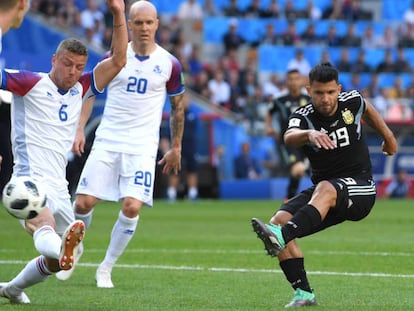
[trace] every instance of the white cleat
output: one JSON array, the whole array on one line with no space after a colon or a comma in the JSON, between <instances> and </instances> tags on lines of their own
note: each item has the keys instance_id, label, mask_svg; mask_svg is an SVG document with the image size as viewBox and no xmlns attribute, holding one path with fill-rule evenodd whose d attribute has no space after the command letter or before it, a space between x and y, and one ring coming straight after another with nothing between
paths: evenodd
<instances>
[{"instance_id":1,"label":"white cleat","mask_svg":"<svg viewBox=\"0 0 414 311\"><path fill-rule=\"evenodd\" d=\"M30 304L30 300L27 295L23 292L22 292L18 295L15 296L11 295L7 289L9 283L0 283L0 297L3 297L9 299L10 303L13 304Z\"/></svg>"},{"instance_id":2,"label":"white cleat","mask_svg":"<svg viewBox=\"0 0 414 311\"><path fill-rule=\"evenodd\" d=\"M85 224L80 220L76 220L69 225L66 230L62 236L62 243L59 264L61 270L71 270L74 265L75 259L75 252L84 237L85 231Z\"/></svg>"},{"instance_id":3,"label":"white cleat","mask_svg":"<svg viewBox=\"0 0 414 311\"><path fill-rule=\"evenodd\" d=\"M111 279L111 270L106 269L99 266L96 272L96 277L97 287L100 288L113 288L114 286Z\"/></svg>"},{"instance_id":4,"label":"white cleat","mask_svg":"<svg viewBox=\"0 0 414 311\"><path fill-rule=\"evenodd\" d=\"M76 247L75 248L74 252L75 258L74 263L72 269L68 270L62 270L57 273L56 272L56 277L58 280L65 281L69 279L72 275L74 271L75 266L79 261L82 255L84 250L83 244L82 242Z\"/></svg>"}]
</instances>

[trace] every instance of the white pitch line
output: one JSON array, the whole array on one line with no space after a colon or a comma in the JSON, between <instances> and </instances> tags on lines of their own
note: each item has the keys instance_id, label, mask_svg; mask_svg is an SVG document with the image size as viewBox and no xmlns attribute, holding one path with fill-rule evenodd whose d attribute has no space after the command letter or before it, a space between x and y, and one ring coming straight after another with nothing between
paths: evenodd
<instances>
[{"instance_id":1,"label":"white pitch line","mask_svg":"<svg viewBox=\"0 0 414 311\"><path fill-rule=\"evenodd\" d=\"M124 252L129 253L159 253L182 254L251 254L265 254L265 250L236 250L206 249L169 249L153 248L155 249L147 248L136 248L134 249L128 249ZM360 251L327 251L309 250L305 250L304 253L325 256L325 255L350 256L358 256L381 257L414 257L414 253L406 252L378 252ZM13 253L19 251L18 249L0 249L0 253L6 253L4 254ZM105 253L105 249L89 249L88 247L87 251L91 253Z\"/></svg>"},{"instance_id":2,"label":"white pitch line","mask_svg":"<svg viewBox=\"0 0 414 311\"><path fill-rule=\"evenodd\" d=\"M210 267L188 266L180 266L158 265L125 264L116 264L115 268L136 269L170 270L193 271L227 272L246 273L283 273L279 270L263 269L230 268L222 267ZM396 278L414 278L414 274L394 274L378 272L378 273L343 272L327 271L307 271L307 274L316 275L339 276L353 277ZM22 265L27 263L26 261L16 260L0 260L0 265ZM95 268L99 266L99 263L79 263L76 265L83 267L91 267Z\"/></svg>"}]
</instances>

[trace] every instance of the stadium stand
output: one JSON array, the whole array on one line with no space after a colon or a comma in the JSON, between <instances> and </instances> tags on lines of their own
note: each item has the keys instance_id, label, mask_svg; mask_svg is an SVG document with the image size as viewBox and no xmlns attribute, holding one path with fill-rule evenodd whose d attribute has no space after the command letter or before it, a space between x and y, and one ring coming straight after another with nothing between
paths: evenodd
<instances>
[{"instance_id":1,"label":"stadium stand","mask_svg":"<svg viewBox=\"0 0 414 311\"><path fill-rule=\"evenodd\" d=\"M243 114L236 114L231 111L214 110L208 103L208 98L194 97L197 104L206 116L200 131L199 157L206 162L211 161L212 152L217 144L226 146L224 173L225 179L222 184L221 197L233 198L242 192L245 197L278 198L279 194L277 189L284 189L283 179L263 181L254 185L237 188L233 179L233 159L242 141L249 140L257 157L261 160L265 160L267 148L275 148L274 143L267 138L251 132L245 125ZM240 78L250 70L254 70L258 78L257 89L273 73L280 74L281 87L283 90L283 80L287 62L291 59L297 49L305 47L302 42L298 46L272 45L262 45L258 43L263 35L267 24L272 22L279 37L288 28L289 22L283 11L286 0L278 0L281 14L278 18L237 17L238 27L241 35L246 39L247 43L239 49ZM21 29L12 31L3 38L3 56L8 61L4 65L11 68L38 70L47 70L50 66L50 57L61 38L67 34L32 15L26 19ZM223 65L224 51L222 44L223 35L227 32L232 17L222 15L203 18L202 23L195 28L193 24L176 24L175 16L178 2L167 0L153 0L169 33L171 43L178 29L184 29L190 44L196 44L201 47L204 72L211 76L215 69ZM381 36L388 25L398 37L404 29L401 19L405 11L410 8L411 0L366 0L365 6L373 9L373 19L358 19L354 21L356 33L362 35L368 26L372 26L376 36ZM396 170L402 167L414 175L414 141L409 139L409 135L400 130L412 127L411 120L395 125L401 140L401 154L390 159L383 156L379 148L380 144L376 137L369 137L369 141L375 176L380 180L390 178ZM294 20L297 33L302 34L310 23L314 24L317 36L323 38L328 33L329 27L333 25L339 37L345 35L349 24L349 20L339 19L329 19L311 20L301 17ZM327 52L330 60L335 64L338 60L343 46L328 46L321 40L318 44L308 45L303 50L306 58L312 66L319 62L323 53ZM413 88L414 83L412 73L378 73L379 88L391 88L397 77L401 78L403 86L408 89ZM366 62L374 68L384 59L385 48L364 49ZM358 72L361 85L366 86L371 82L371 72ZM332 0L313 0L314 4L325 12L332 4ZM353 72L341 72L340 79L344 86L351 85ZM91 50L87 69L92 67L101 57L101 53ZM355 61L361 49L360 47L347 47L351 62ZM404 48L405 56L408 62L414 66L414 48ZM300 12L305 10L308 0L296 0L293 7ZM229 0L218 0L213 2L220 11L228 5ZM246 9L252 0L237 0L240 10ZM85 9L85 1L74 0L79 10ZM97 105L94 115L98 118L103 109L103 105ZM271 0L260 0L261 8L267 8ZM170 49L180 57L180 50L172 43ZM190 87L197 78L188 76L187 82ZM411 100L404 99L404 104L412 109ZM394 58L396 54L396 46L391 50ZM242 95L237 100L246 100ZM185 56L182 60L186 65Z\"/></svg>"}]
</instances>

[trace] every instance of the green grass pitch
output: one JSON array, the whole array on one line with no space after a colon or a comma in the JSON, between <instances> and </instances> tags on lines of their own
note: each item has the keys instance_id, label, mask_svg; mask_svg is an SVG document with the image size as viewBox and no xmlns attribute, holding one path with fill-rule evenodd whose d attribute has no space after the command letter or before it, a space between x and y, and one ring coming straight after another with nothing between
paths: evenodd
<instances>
[{"instance_id":1,"label":"green grass pitch","mask_svg":"<svg viewBox=\"0 0 414 311\"><path fill-rule=\"evenodd\" d=\"M92 225L86 233L85 242L85 252L71 279L65 282L59 281L54 277L25 291L33 302L28 306L10 305L6 299L0 299L0 310L60 310L82 311L93 310L193 311L210 310L282 310L292 297L293 292L279 268L277 260L266 256L261 241L257 239L250 226L250 219L255 216L267 221L281 202L272 201L224 201L202 200L195 203L180 201L174 204L156 201L153 208L143 208L137 233L113 270L114 289L96 289L94 277L97 266L103 258L113 224L119 211L119 204L105 203L96 206ZM414 310L414 203L409 200L379 200L368 218L357 223L347 222L314 235L298 240L305 254L305 264L311 284L315 291L319 305L310 309L319 310L370 310L381 311ZM0 281L7 281L14 277L29 259L37 256L31 237L27 235L17 221L0 208Z\"/></svg>"}]
</instances>

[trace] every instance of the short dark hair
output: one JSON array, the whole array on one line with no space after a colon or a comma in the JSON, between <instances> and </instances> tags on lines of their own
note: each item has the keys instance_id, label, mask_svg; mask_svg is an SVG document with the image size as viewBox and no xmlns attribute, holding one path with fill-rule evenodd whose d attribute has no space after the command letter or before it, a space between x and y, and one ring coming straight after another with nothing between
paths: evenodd
<instances>
[{"instance_id":1,"label":"short dark hair","mask_svg":"<svg viewBox=\"0 0 414 311\"><path fill-rule=\"evenodd\" d=\"M296 73L300 73L299 69L295 68L291 68L293 69L289 69L286 74L288 75L291 74Z\"/></svg>"},{"instance_id":2,"label":"short dark hair","mask_svg":"<svg viewBox=\"0 0 414 311\"><path fill-rule=\"evenodd\" d=\"M324 82L336 81L338 84L338 78L339 74L337 69L329 62L325 62L319 64L312 68L312 69L309 74L309 83L312 84L312 82L316 81L326 83Z\"/></svg>"},{"instance_id":3,"label":"short dark hair","mask_svg":"<svg viewBox=\"0 0 414 311\"><path fill-rule=\"evenodd\" d=\"M75 38L67 38L60 43L56 50L56 54L58 54L65 50L71 52L75 54L84 56L88 56L88 50L85 44L82 43L82 42Z\"/></svg>"}]
</instances>

